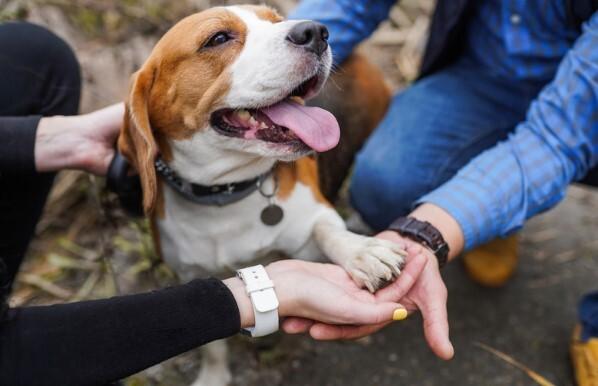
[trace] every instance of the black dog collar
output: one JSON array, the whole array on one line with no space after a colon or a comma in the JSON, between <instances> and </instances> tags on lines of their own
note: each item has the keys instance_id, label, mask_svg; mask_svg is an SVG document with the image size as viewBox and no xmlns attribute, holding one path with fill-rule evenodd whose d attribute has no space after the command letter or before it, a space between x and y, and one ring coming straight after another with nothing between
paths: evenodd
<instances>
[{"instance_id":1,"label":"black dog collar","mask_svg":"<svg viewBox=\"0 0 598 386\"><path fill-rule=\"evenodd\" d=\"M155 162L156 171L171 188L188 200L197 204L213 206L223 206L231 204L241 200L257 190L259 187L271 173L271 170L255 178L239 182L217 185L208 186L196 184L185 180L176 174L161 158L157 158Z\"/></svg>"},{"instance_id":2,"label":"black dog collar","mask_svg":"<svg viewBox=\"0 0 598 386\"><path fill-rule=\"evenodd\" d=\"M178 176L162 159L158 158L155 162L155 167L157 172L169 186L186 199L192 202L203 205L220 206L228 205L241 200L257 190L270 174L271 170L255 178L239 182L212 186L207 186L191 183ZM144 216L142 205L142 191L139 175L129 175L131 166L121 153L117 151L109 167L107 175L107 186L110 191L116 193L122 206L128 214L137 217Z\"/></svg>"}]
</instances>

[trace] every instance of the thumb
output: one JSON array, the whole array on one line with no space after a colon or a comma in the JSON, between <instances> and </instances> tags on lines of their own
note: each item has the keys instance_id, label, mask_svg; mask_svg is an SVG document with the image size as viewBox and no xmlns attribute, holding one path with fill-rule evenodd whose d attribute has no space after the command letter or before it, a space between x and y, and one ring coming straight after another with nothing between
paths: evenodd
<instances>
[{"instance_id":1,"label":"thumb","mask_svg":"<svg viewBox=\"0 0 598 386\"><path fill-rule=\"evenodd\" d=\"M282 321L281 326L283 331L288 334L298 334L302 333L307 332L314 323L312 320L298 317L288 317Z\"/></svg>"},{"instance_id":2,"label":"thumb","mask_svg":"<svg viewBox=\"0 0 598 386\"><path fill-rule=\"evenodd\" d=\"M446 288L442 284L444 291L440 289L436 292L438 296L429 297L426 302L418 302L417 306L421 309L423 319L424 335L429 346L437 356L445 360L451 359L454 355L454 349L449 339L449 329L447 311L447 303Z\"/></svg>"}]
</instances>

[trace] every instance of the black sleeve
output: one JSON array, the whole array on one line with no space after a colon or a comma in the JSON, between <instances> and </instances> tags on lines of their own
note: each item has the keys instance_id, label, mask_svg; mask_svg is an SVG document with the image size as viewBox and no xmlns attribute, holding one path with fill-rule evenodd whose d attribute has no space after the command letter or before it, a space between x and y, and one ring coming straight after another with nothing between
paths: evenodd
<instances>
[{"instance_id":1,"label":"black sleeve","mask_svg":"<svg viewBox=\"0 0 598 386\"><path fill-rule=\"evenodd\" d=\"M107 299L66 304L9 309L0 325L0 384L15 386L42 385L63 386L102 385L126 377L169 358L211 341L230 336L240 331L240 314L233 295L221 281L215 279L193 280L187 284L142 294L124 296Z\"/></svg>"},{"instance_id":2,"label":"black sleeve","mask_svg":"<svg viewBox=\"0 0 598 386\"><path fill-rule=\"evenodd\" d=\"M21 174L30 174L35 172L34 149L37 127L41 116L29 116L27 117L0 117L0 173Z\"/></svg>"}]
</instances>

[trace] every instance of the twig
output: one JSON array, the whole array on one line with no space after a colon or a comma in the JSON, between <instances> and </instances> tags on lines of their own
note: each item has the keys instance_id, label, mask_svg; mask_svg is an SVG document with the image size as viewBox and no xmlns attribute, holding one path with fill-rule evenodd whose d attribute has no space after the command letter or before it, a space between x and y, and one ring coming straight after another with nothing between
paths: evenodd
<instances>
[{"instance_id":1,"label":"twig","mask_svg":"<svg viewBox=\"0 0 598 386\"><path fill-rule=\"evenodd\" d=\"M511 365L523 371L529 377L539 385L542 386L556 386L550 382L539 374L522 364L510 356L500 351L480 342L473 342L474 345L496 356Z\"/></svg>"},{"instance_id":2,"label":"twig","mask_svg":"<svg viewBox=\"0 0 598 386\"><path fill-rule=\"evenodd\" d=\"M70 301L78 301L87 298L101 278L101 272L98 268L90 274L83 285L74 296Z\"/></svg>"},{"instance_id":3,"label":"twig","mask_svg":"<svg viewBox=\"0 0 598 386\"><path fill-rule=\"evenodd\" d=\"M72 292L53 283L37 275L25 273L19 278L20 282L36 287L48 293L57 298L65 300L70 298L72 296Z\"/></svg>"},{"instance_id":4,"label":"twig","mask_svg":"<svg viewBox=\"0 0 598 386\"><path fill-rule=\"evenodd\" d=\"M66 256L63 256L56 253L50 253L47 257L48 262L52 265L60 269L69 269L76 270L93 271L99 269L99 264L95 262L81 259L77 259Z\"/></svg>"}]
</instances>

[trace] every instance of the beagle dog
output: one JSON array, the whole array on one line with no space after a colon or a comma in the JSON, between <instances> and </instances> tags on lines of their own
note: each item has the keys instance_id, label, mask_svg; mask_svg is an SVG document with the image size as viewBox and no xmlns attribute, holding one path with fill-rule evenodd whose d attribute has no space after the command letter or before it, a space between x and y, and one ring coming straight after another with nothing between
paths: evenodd
<instances>
[{"instance_id":1,"label":"beagle dog","mask_svg":"<svg viewBox=\"0 0 598 386\"><path fill-rule=\"evenodd\" d=\"M311 154L330 150L339 143L340 129L335 116L322 108L305 105L305 101L318 95L330 73L333 57L327 42L328 32L323 25L310 21L286 21L272 9L264 6L234 6L213 8L183 19L163 36L139 71L133 74L122 131L118 142L119 150L139 172L143 193L143 209L150 218L158 251L183 280L242 267L274 251L295 258L314 260L324 256L345 268L358 285L373 291L401 273L405 253L398 245L382 240L352 233L346 229L344 221L325 198L319 186L318 164ZM211 344L197 385L226 385L231 378L227 368L225 345ZM382 106L372 106L379 112Z\"/></svg>"}]
</instances>

